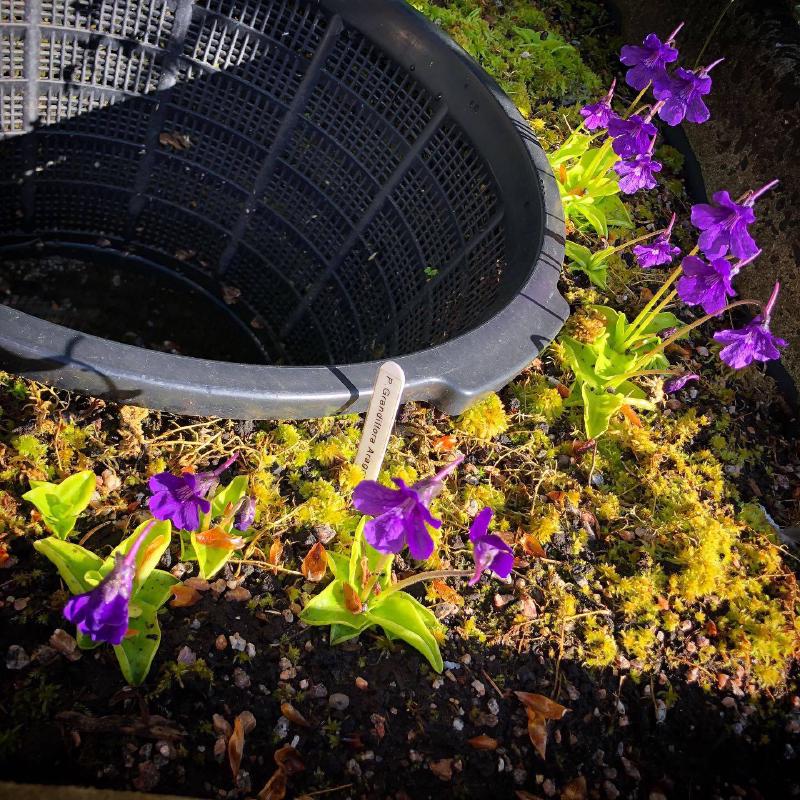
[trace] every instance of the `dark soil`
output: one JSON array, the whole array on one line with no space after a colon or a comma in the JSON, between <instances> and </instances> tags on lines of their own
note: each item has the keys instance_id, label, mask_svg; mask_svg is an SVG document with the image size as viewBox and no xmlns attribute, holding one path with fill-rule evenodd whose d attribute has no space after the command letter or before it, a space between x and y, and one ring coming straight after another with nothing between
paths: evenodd
<instances>
[{"instance_id":1,"label":"dark soil","mask_svg":"<svg viewBox=\"0 0 800 800\"><path fill-rule=\"evenodd\" d=\"M731 699L720 706L718 697L685 685L659 725L652 682L588 672L565 660L561 679L572 710L561 722L551 723L547 760L533 756L520 704L509 690L518 687L551 694L556 663L541 652L481 645L452 636L443 649L448 669L441 679L408 647L396 653L381 650L372 636L355 645L330 648L322 631L298 626L283 589L288 585L282 578L251 574L244 583L256 598L271 598L275 605L256 613L211 591L193 609L167 610L164 638L152 673L156 677L186 646L212 670L213 682L191 669L171 682L151 679L143 691L123 690L110 648L86 654L74 664L45 648L49 635L62 623L51 599L61 586L54 571L44 568L27 541L16 539L13 553L20 561L0 586L0 653L14 643L38 655L28 670L5 673L0 695L3 720L0 774L9 780L135 788L206 797L254 795L273 773L272 752L282 743L295 742L306 770L291 778L290 797L319 788L344 787L334 796L367 798L512 797L519 787L548 797L577 775L586 777L591 797L667 798L786 798L798 796L798 775L790 765L797 740L790 718L800 710L797 697L775 706ZM247 737L239 792L232 791L228 764L214 759L213 713L231 720L243 709L254 713L258 727ZM130 736L118 731L91 733L92 722L112 714L146 721L148 713L167 718L177 735ZM257 648L253 658L214 645L217 637L238 634ZM290 701L311 725L280 727L280 701ZM499 741L496 751L475 751L467 741L483 733ZM332 710L328 700L333 693L346 694L350 702L345 711ZM13 610L13 596L28 598L24 615ZM433 773L438 768L453 775L444 781ZM497 613L490 607L476 609L479 616ZM368 688L356 688L355 677L366 680ZM63 711L74 712L68 720L58 722Z\"/></svg>"},{"instance_id":2,"label":"dark soil","mask_svg":"<svg viewBox=\"0 0 800 800\"><path fill-rule=\"evenodd\" d=\"M33 258L3 258L0 262L0 302L37 317L93 335L152 350L229 362L263 363L264 357L252 338L226 309L203 292L171 273L144 267L134 260L121 258L109 251L108 256L93 261L50 255Z\"/></svg>"}]
</instances>

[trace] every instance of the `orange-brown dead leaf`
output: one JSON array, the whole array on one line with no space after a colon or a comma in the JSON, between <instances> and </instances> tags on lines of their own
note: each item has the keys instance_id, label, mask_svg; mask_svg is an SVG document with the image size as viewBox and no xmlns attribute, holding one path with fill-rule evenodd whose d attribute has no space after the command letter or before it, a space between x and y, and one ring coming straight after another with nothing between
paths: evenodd
<instances>
[{"instance_id":1,"label":"orange-brown dead leaf","mask_svg":"<svg viewBox=\"0 0 800 800\"><path fill-rule=\"evenodd\" d=\"M269 563L276 566L280 565L283 552L283 542L279 539L275 539L272 544L269 551ZM272 572L276 575L278 571L273 566Z\"/></svg>"},{"instance_id":2,"label":"orange-brown dead leaf","mask_svg":"<svg viewBox=\"0 0 800 800\"><path fill-rule=\"evenodd\" d=\"M633 427L642 428L643 424L641 420L632 407L627 404L623 404L620 409L621 412L625 418Z\"/></svg>"},{"instance_id":3,"label":"orange-brown dead leaf","mask_svg":"<svg viewBox=\"0 0 800 800\"><path fill-rule=\"evenodd\" d=\"M307 720L304 718L302 714L293 707L291 703L285 701L280 705L282 715L291 722L302 727L311 727Z\"/></svg>"},{"instance_id":4,"label":"orange-brown dead leaf","mask_svg":"<svg viewBox=\"0 0 800 800\"><path fill-rule=\"evenodd\" d=\"M316 542L308 552L301 565L301 571L304 577L309 581L314 582L318 582L322 580L326 573L328 557L325 548L320 542Z\"/></svg>"},{"instance_id":5,"label":"orange-brown dead leaf","mask_svg":"<svg viewBox=\"0 0 800 800\"><path fill-rule=\"evenodd\" d=\"M680 358L687 359L691 358L692 352L688 349L674 342L673 342L665 347L665 352L671 355L679 356Z\"/></svg>"},{"instance_id":6,"label":"orange-brown dead leaf","mask_svg":"<svg viewBox=\"0 0 800 800\"><path fill-rule=\"evenodd\" d=\"M434 449L438 452L450 452L457 446L457 440L454 434L447 435L444 435L434 439L432 444Z\"/></svg>"},{"instance_id":7,"label":"orange-brown dead leaf","mask_svg":"<svg viewBox=\"0 0 800 800\"><path fill-rule=\"evenodd\" d=\"M347 610L354 614L360 614L363 609L362 603L357 591L348 583L344 582L343 587L345 606Z\"/></svg>"},{"instance_id":8,"label":"orange-brown dead leaf","mask_svg":"<svg viewBox=\"0 0 800 800\"><path fill-rule=\"evenodd\" d=\"M498 748L498 741L495 739L485 734L481 734L470 739L466 742L474 749L479 750L488 750L492 751Z\"/></svg>"},{"instance_id":9,"label":"orange-brown dead leaf","mask_svg":"<svg viewBox=\"0 0 800 800\"><path fill-rule=\"evenodd\" d=\"M570 396L571 390L569 387L562 383L558 383L556 386L556 389L563 400Z\"/></svg>"},{"instance_id":10,"label":"orange-brown dead leaf","mask_svg":"<svg viewBox=\"0 0 800 800\"><path fill-rule=\"evenodd\" d=\"M566 497L566 493L562 491L552 491L547 493L547 497L559 510L563 510L565 505Z\"/></svg>"},{"instance_id":11,"label":"orange-brown dead leaf","mask_svg":"<svg viewBox=\"0 0 800 800\"><path fill-rule=\"evenodd\" d=\"M304 770L305 766L301 758L299 751L290 745L285 745L274 753L274 762L281 768L283 768L288 775L294 775Z\"/></svg>"},{"instance_id":12,"label":"orange-brown dead leaf","mask_svg":"<svg viewBox=\"0 0 800 800\"><path fill-rule=\"evenodd\" d=\"M570 709L545 696L538 694L519 691L515 691L515 694L528 711L532 711L546 719L550 719L557 720L562 718Z\"/></svg>"},{"instance_id":13,"label":"orange-brown dead leaf","mask_svg":"<svg viewBox=\"0 0 800 800\"><path fill-rule=\"evenodd\" d=\"M445 781L449 781L452 779L454 758L445 758L434 762L430 762L429 766L431 771L435 775L441 780Z\"/></svg>"},{"instance_id":14,"label":"orange-brown dead leaf","mask_svg":"<svg viewBox=\"0 0 800 800\"><path fill-rule=\"evenodd\" d=\"M233 731L228 741L227 750L229 763L233 776L235 782L239 772L244 748L245 737L243 720L240 715L235 718Z\"/></svg>"},{"instance_id":15,"label":"orange-brown dead leaf","mask_svg":"<svg viewBox=\"0 0 800 800\"><path fill-rule=\"evenodd\" d=\"M518 800L542 800L541 796L533 794L525 790L516 790L515 794Z\"/></svg>"},{"instance_id":16,"label":"orange-brown dead leaf","mask_svg":"<svg viewBox=\"0 0 800 800\"><path fill-rule=\"evenodd\" d=\"M241 537L232 535L221 528L217 526L206 531L200 531L195 534L196 540L199 544L206 546L220 549L233 550L241 549L245 545L245 540Z\"/></svg>"},{"instance_id":17,"label":"orange-brown dead leaf","mask_svg":"<svg viewBox=\"0 0 800 800\"><path fill-rule=\"evenodd\" d=\"M436 579L432 581L431 585L435 592L446 602L452 603L458 606L463 606L465 602L463 596L445 583L444 581Z\"/></svg>"},{"instance_id":18,"label":"orange-brown dead leaf","mask_svg":"<svg viewBox=\"0 0 800 800\"><path fill-rule=\"evenodd\" d=\"M547 734L547 723L544 717L536 713L529 710L528 712L528 726L527 726L529 737L533 745L540 757L544 760L546 756Z\"/></svg>"},{"instance_id":19,"label":"orange-brown dead leaf","mask_svg":"<svg viewBox=\"0 0 800 800\"><path fill-rule=\"evenodd\" d=\"M643 287L640 291L639 295L639 299L642 304L646 304L653 298L654 294L649 288Z\"/></svg>"},{"instance_id":20,"label":"orange-brown dead leaf","mask_svg":"<svg viewBox=\"0 0 800 800\"><path fill-rule=\"evenodd\" d=\"M536 536L529 533L522 535L521 544L526 554L535 558L546 558L546 553Z\"/></svg>"},{"instance_id":21,"label":"orange-brown dead leaf","mask_svg":"<svg viewBox=\"0 0 800 800\"><path fill-rule=\"evenodd\" d=\"M257 796L257 800L284 800L287 789L287 774L283 768L279 767L271 777L267 783Z\"/></svg>"},{"instance_id":22,"label":"orange-brown dead leaf","mask_svg":"<svg viewBox=\"0 0 800 800\"><path fill-rule=\"evenodd\" d=\"M2 567L11 559L8 549L4 544L0 544L0 567Z\"/></svg>"},{"instance_id":23,"label":"orange-brown dead leaf","mask_svg":"<svg viewBox=\"0 0 800 800\"><path fill-rule=\"evenodd\" d=\"M561 792L561 800L586 800L588 791L587 782L585 777L579 776L568 783Z\"/></svg>"},{"instance_id":24,"label":"orange-brown dead leaf","mask_svg":"<svg viewBox=\"0 0 800 800\"><path fill-rule=\"evenodd\" d=\"M170 607L175 608L189 607L198 603L202 598L201 593L192 587L180 583L172 586L170 590L174 597L169 603Z\"/></svg>"}]
</instances>

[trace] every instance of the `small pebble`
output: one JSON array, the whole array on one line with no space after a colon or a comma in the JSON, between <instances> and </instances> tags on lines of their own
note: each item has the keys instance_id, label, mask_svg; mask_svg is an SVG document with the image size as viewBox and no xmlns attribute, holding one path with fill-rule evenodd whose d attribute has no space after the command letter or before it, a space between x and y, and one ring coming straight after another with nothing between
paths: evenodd
<instances>
[{"instance_id":1,"label":"small pebble","mask_svg":"<svg viewBox=\"0 0 800 800\"><path fill-rule=\"evenodd\" d=\"M11 645L8 649L6 659L6 667L10 670L22 670L30 664L30 657L22 647L18 645Z\"/></svg>"},{"instance_id":2,"label":"small pebble","mask_svg":"<svg viewBox=\"0 0 800 800\"><path fill-rule=\"evenodd\" d=\"M346 694L340 693L334 693L329 696L328 703L330 707L337 711L343 711L347 709L350 703L350 699Z\"/></svg>"},{"instance_id":3,"label":"small pebble","mask_svg":"<svg viewBox=\"0 0 800 800\"><path fill-rule=\"evenodd\" d=\"M460 717L456 717L452 722L453 728L457 731L462 731L464 728L464 721Z\"/></svg>"},{"instance_id":4,"label":"small pebble","mask_svg":"<svg viewBox=\"0 0 800 800\"><path fill-rule=\"evenodd\" d=\"M246 640L237 632L232 635L228 637L231 648L235 651L240 652L244 652L247 644Z\"/></svg>"},{"instance_id":5,"label":"small pebble","mask_svg":"<svg viewBox=\"0 0 800 800\"><path fill-rule=\"evenodd\" d=\"M196 663L197 658L195 653L188 645L184 645L179 652L176 659L178 664L191 665Z\"/></svg>"},{"instance_id":6,"label":"small pebble","mask_svg":"<svg viewBox=\"0 0 800 800\"><path fill-rule=\"evenodd\" d=\"M496 698L492 697L487 703L487 707L490 713L496 716L499 715L500 709L499 704Z\"/></svg>"},{"instance_id":7,"label":"small pebble","mask_svg":"<svg viewBox=\"0 0 800 800\"><path fill-rule=\"evenodd\" d=\"M358 676L355 680L355 684L358 689L362 691L366 691L369 687L369 683L362 677Z\"/></svg>"},{"instance_id":8,"label":"small pebble","mask_svg":"<svg viewBox=\"0 0 800 800\"><path fill-rule=\"evenodd\" d=\"M251 599L251 592L246 588L242 586L235 587L237 588L229 589L225 594L225 600L232 602L244 602Z\"/></svg>"},{"instance_id":9,"label":"small pebble","mask_svg":"<svg viewBox=\"0 0 800 800\"><path fill-rule=\"evenodd\" d=\"M227 639L222 633L215 639L215 646L218 651L222 651L225 650L228 644Z\"/></svg>"},{"instance_id":10,"label":"small pebble","mask_svg":"<svg viewBox=\"0 0 800 800\"><path fill-rule=\"evenodd\" d=\"M236 667L233 672L233 680L236 687L240 689L248 689L251 685L251 680L248 674L242 668Z\"/></svg>"}]
</instances>

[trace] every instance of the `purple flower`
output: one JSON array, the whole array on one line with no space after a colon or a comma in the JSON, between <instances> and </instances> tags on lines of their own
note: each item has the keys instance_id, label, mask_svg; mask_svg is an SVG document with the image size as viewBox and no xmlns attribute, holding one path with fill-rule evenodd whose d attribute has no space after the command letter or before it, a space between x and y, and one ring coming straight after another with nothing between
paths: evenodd
<instances>
[{"instance_id":1,"label":"purple flower","mask_svg":"<svg viewBox=\"0 0 800 800\"><path fill-rule=\"evenodd\" d=\"M679 67L670 75L665 74L654 82L653 93L658 100L663 101L663 105L659 110L659 117L670 126L676 126L685 119L690 122L702 123L710 119L710 113L702 98L711 91L712 81L707 73L724 59L719 60L696 72Z\"/></svg>"},{"instance_id":2,"label":"purple flower","mask_svg":"<svg viewBox=\"0 0 800 800\"><path fill-rule=\"evenodd\" d=\"M255 517L256 501L254 497L247 497L240 505L236 513L234 520L234 526L241 531L247 531L253 523Z\"/></svg>"},{"instance_id":3,"label":"purple flower","mask_svg":"<svg viewBox=\"0 0 800 800\"><path fill-rule=\"evenodd\" d=\"M694 373L685 373L666 381L663 386L664 392L669 394L677 392L684 388L687 382L699 380L700 376Z\"/></svg>"},{"instance_id":4,"label":"purple flower","mask_svg":"<svg viewBox=\"0 0 800 800\"><path fill-rule=\"evenodd\" d=\"M212 471L194 474L184 471L179 477L167 472L159 473L151 477L148 484L152 495L148 502L150 510L155 518L161 520L170 520L176 528L188 531L195 531L200 525L199 513L208 513L212 505L206 498L207 494L216 483L218 478L237 458L236 453Z\"/></svg>"},{"instance_id":5,"label":"purple flower","mask_svg":"<svg viewBox=\"0 0 800 800\"><path fill-rule=\"evenodd\" d=\"M581 109L580 113L584 118L584 126L589 132L599 128L604 128L608 126L610 120L614 114L611 107L613 97L616 83L616 79L614 79L608 92L600 101L594 104L588 105Z\"/></svg>"},{"instance_id":6,"label":"purple flower","mask_svg":"<svg viewBox=\"0 0 800 800\"><path fill-rule=\"evenodd\" d=\"M679 298L689 305L701 305L706 314L717 314L723 310L727 303L727 298L737 296L730 282L735 272L730 262L724 258L714 259L710 263L697 256L688 256L682 261L683 274L677 283L676 288Z\"/></svg>"},{"instance_id":7,"label":"purple flower","mask_svg":"<svg viewBox=\"0 0 800 800\"><path fill-rule=\"evenodd\" d=\"M691 223L702 232L698 240L698 245L707 257L711 259L720 258L730 251L736 258L747 259L754 255L758 249L747 228L756 220L753 208L755 200L778 183L776 179L755 192L747 192L740 202L733 201L727 191L719 191L713 195L714 204L697 204L691 208Z\"/></svg>"},{"instance_id":8,"label":"purple flower","mask_svg":"<svg viewBox=\"0 0 800 800\"><path fill-rule=\"evenodd\" d=\"M632 158L638 155L649 153L651 145L651 138L656 135L657 130L650 120L635 114L626 120L619 117L614 117L609 120L608 127L609 134L613 139L612 147L615 153L622 158Z\"/></svg>"},{"instance_id":9,"label":"purple flower","mask_svg":"<svg viewBox=\"0 0 800 800\"><path fill-rule=\"evenodd\" d=\"M512 548L503 539L496 535L488 532L488 527L493 515L492 509L486 507L475 518L470 527L469 539L473 544L473 555L475 563L475 572L469 581L469 585L476 585L484 571L489 570L498 577L504 579L510 575L514 565L514 558Z\"/></svg>"},{"instance_id":10,"label":"purple flower","mask_svg":"<svg viewBox=\"0 0 800 800\"><path fill-rule=\"evenodd\" d=\"M760 314L740 329L730 329L716 333L713 338L726 346L720 352L721 360L734 369L740 369L749 365L754 361L766 361L780 358L780 348L785 347L787 342L771 333L769 329L771 313L777 299L780 284L776 283L769 301L764 309L764 314Z\"/></svg>"},{"instance_id":11,"label":"purple flower","mask_svg":"<svg viewBox=\"0 0 800 800\"><path fill-rule=\"evenodd\" d=\"M129 604L136 572L136 555L141 545L155 522L155 520L144 528L126 555L117 554L114 567L93 590L71 598L65 606L63 612L66 619L75 624L80 632L96 642L105 642L115 645L119 645L127 633L129 617Z\"/></svg>"},{"instance_id":12,"label":"purple flower","mask_svg":"<svg viewBox=\"0 0 800 800\"><path fill-rule=\"evenodd\" d=\"M433 550L433 541L425 525L438 529L442 522L431 515L428 506L441 490L445 479L463 460L462 456L451 462L435 475L417 482L409 487L400 479L392 479L399 489L392 489L370 480L361 481L353 492L353 504L362 513L374 517L365 524L364 535L368 543L377 550L384 553L400 553L407 544L413 559L428 560Z\"/></svg>"},{"instance_id":13,"label":"purple flower","mask_svg":"<svg viewBox=\"0 0 800 800\"><path fill-rule=\"evenodd\" d=\"M653 82L666 74L666 65L677 60L679 51L673 47L675 37L684 23L678 27L663 44L655 33L647 35L640 46L636 45L626 45L621 49L620 58L621 62L630 68L626 73L625 79L629 86L637 90L643 90L649 83Z\"/></svg>"},{"instance_id":14,"label":"purple flower","mask_svg":"<svg viewBox=\"0 0 800 800\"><path fill-rule=\"evenodd\" d=\"M668 227L663 231L651 242L635 246L633 252L639 266L646 269L661 265L672 263L674 257L680 254L680 248L671 245L670 240L672 230L677 216L673 214Z\"/></svg>"},{"instance_id":15,"label":"purple flower","mask_svg":"<svg viewBox=\"0 0 800 800\"><path fill-rule=\"evenodd\" d=\"M652 160L650 153L636 155L633 159L620 161L614 166L614 170L620 175L619 186L621 191L626 194L633 194L641 189L653 189L657 184L654 174L661 171L662 166L659 162Z\"/></svg>"}]
</instances>

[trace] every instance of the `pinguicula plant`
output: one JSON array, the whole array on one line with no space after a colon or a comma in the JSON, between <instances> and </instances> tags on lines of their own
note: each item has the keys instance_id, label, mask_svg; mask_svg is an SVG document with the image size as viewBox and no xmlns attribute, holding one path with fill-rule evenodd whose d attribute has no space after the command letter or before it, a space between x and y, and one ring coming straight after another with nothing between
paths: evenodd
<instances>
[{"instance_id":1,"label":"pinguicula plant","mask_svg":"<svg viewBox=\"0 0 800 800\"><path fill-rule=\"evenodd\" d=\"M73 530L79 515L88 505L96 488L96 478L93 472L87 470L69 476L58 484L42 481L30 480L31 488L22 498L34 505L40 514L45 525L56 537L63 540L67 539Z\"/></svg>"},{"instance_id":2,"label":"pinguicula plant","mask_svg":"<svg viewBox=\"0 0 800 800\"><path fill-rule=\"evenodd\" d=\"M440 493L446 479L464 459L459 457L449 463L435 475L408 486L400 479L394 478L395 490L372 480L363 480L353 493L353 505L365 515L357 527L349 556L331 552L328 561L334 579L304 607L300 618L309 625L330 626L330 643L335 645L357 637L365 630L378 625L390 640L400 639L417 649L437 672L443 670L443 662L439 646L442 628L435 615L406 591L412 585L425 581L450 577L471 577L470 584L476 583L483 572L489 571L501 578L508 578L514 563L513 550L498 535L489 533L491 510L486 508L476 516L469 531L476 565L474 570L438 570L421 572L397 582L392 582L392 565L394 556L407 549L412 558L426 561L434 551L434 542L428 527L438 529L442 524L429 511L430 502Z\"/></svg>"},{"instance_id":3,"label":"pinguicula plant","mask_svg":"<svg viewBox=\"0 0 800 800\"><path fill-rule=\"evenodd\" d=\"M572 325L575 334L560 337L566 357L575 377L566 405L582 405L587 438L593 439L607 431L611 417L626 405L650 410L655 406L637 379L659 375L666 376L665 391L677 391L700 376L672 368L665 354L667 347L707 321L739 305L759 305L762 312L742 328L717 332L713 338L724 345L719 356L729 366L738 370L756 361L777 359L786 342L770 332L771 315L780 289L778 283L766 305L754 300L736 300L733 278L761 254L748 228L755 220L755 202L779 182L774 180L734 201L726 190L715 193L711 204L699 203L691 209L691 223L699 232L697 246L686 256L632 322L623 313L597 304L587 307L596 325ZM703 99L711 90L710 72L722 59L692 71L677 66L671 74L667 69L679 59L675 41L681 25L663 43L655 33L647 36L641 45L622 47L621 60L628 68L625 81L640 93L622 115L613 111L614 84L601 100L582 109L583 123L553 155L568 219L577 208L599 235L606 235L601 220L591 220L610 188L611 177L594 171L578 192L569 190L590 165L601 165L619 175L619 190L628 194L656 186L655 175L662 167L651 158L658 131L653 123L656 115L669 125L706 122L711 115ZM608 259L631 245L636 262L643 269L669 265L682 253L670 240L676 219L674 213L666 229L596 252L569 240L565 248L572 269L585 272L593 284L606 288ZM704 315L686 325L668 309L677 300L700 308ZM652 86L656 103L637 107ZM592 146L606 131L607 135L601 146ZM585 205L596 209L586 216Z\"/></svg>"},{"instance_id":4,"label":"pinguicula plant","mask_svg":"<svg viewBox=\"0 0 800 800\"><path fill-rule=\"evenodd\" d=\"M84 547L53 536L34 542L34 547L54 564L73 596L64 607L64 616L77 627L77 643L81 649L89 650L106 643L112 645L124 677L131 686L138 686L145 680L160 643L161 635L157 612L166 602L177 580L169 573L156 568L171 540L171 522L151 520L142 523L104 559Z\"/></svg>"},{"instance_id":5,"label":"pinguicula plant","mask_svg":"<svg viewBox=\"0 0 800 800\"><path fill-rule=\"evenodd\" d=\"M181 543L181 559L198 561L200 576L207 579L218 573L223 567L246 543L245 535L255 519L255 499L248 496L248 476L235 476L224 488L219 485L219 477L238 459L235 454L210 471L197 473L185 471L178 475L163 471L151 477L149 483L151 494L148 507L155 518L170 521L178 531Z\"/></svg>"}]
</instances>

